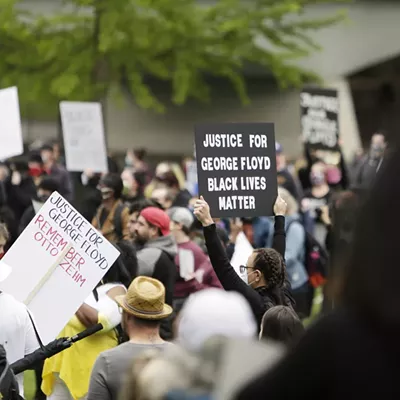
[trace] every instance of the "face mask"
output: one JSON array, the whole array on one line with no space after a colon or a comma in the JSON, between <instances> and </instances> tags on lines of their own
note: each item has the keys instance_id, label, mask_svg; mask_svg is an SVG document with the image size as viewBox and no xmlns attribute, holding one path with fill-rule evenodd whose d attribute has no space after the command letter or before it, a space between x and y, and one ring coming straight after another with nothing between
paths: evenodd
<instances>
[{"instance_id":1,"label":"face mask","mask_svg":"<svg viewBox=\"0 0 400 400\"><path fill-rule=\"evenodd\" d=\"M384 150L384 146L380 145L372 145L370 149L370 157L374 159L378 159L382 157Z\"/></svg>"},{"instance_id":2,"label":"face mask","mask_svg":"<svg viewBox=\"0 0 400 400\"><path fill-rule=\"evenodd\" d=\"M46 163L50 161L50 156L48 155L42 155L42 159L43 163Z\"/></svg>"},{"instance_id":3,"label":"face mask","mask_svg":"<svg viewBox=\"0 0 400 400\"><path fill-rule=\"evenodd\" d=\"M125 166L130 167L134 166L133 165L133 162L131 158L128 156L126 156L125 159Z\"/></svg>"},{"instance_id":4,"label":"face mask","mask_svg":"<svg viewBox=\"0 0 400 400\"><path fill-rule=\"evenodd\" d=\"M29 175L32 177L36 177L40 176L43 172L43 170L41 168L37 167L33 167L29 168Z\"/></svg>"},{"instance_id":5,"label":"face mask","mask_svg":"<svg viewBox=\"0 0 400 400\"><path fill-rule=\"evenodd\" d=\"M335 185L339 183L341 181L341 177L342 178L340 169L336 167L332 167L327 170L327 183L331 185Z\"/></svg>"},{"instance_id":6,"label":"face mask","mask_svg":"<svg viewBox=\"0 0 400 400\"><path fill-rule=\"evenodd\" d=\"M124 185L123 190L123 195L126 196L130 195L131 191L131 188L128 182L126 181L124 181L123 184Z\"/></svg>"},{"instance_id":7,"label":"face mask","mask_svg":"<svg viewBox=\"0 0 400 400\"><path fill-rule=\"evenodd\" d=\"M321 172L315 172L317 173L312 173L310 177L311 184L314 186L318 186L324 184L325 182L325 174Z\"/></svg>"},{"instance_id":8,"label":"face mask","mask_svg":"<svg viewBox=\"0 0 400 400\"><path fill-rule=\"evenodd\" d=\"M255 280L249 281L249 277L254 273L259 272L256 270L251 272L249 272L251 273L247 275L247 277L248 285L250 286L254 283L255 283L257 278L253 279Z\"/></svg>"},{"instance_id":9,"label":"face mask","mask_svg":"<svg viewBox=\"0 0 400 400\"><path fill-rule=\"evenodd\" d=\"M103 200L107 200L110 199L113 195L113 190L112 190L109 188L102 188L100 189L101 195Z\"/></svg>"}]
</instances>

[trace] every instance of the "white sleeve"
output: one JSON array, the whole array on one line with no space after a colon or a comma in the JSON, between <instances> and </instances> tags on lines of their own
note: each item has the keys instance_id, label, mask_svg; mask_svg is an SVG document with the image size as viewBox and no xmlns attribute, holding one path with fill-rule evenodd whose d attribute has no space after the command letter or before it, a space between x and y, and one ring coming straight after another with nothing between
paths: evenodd
<instances>
[{"instance_id":1,"label":"white sleeve","mask_svg":"<svg viewBox=\"0 0 400 400\"><path fill-rule=\"evenodd\" d=\"M121 323L121 315L118 304L106 294L102 295L97 304L97 310L102 316L106 318L108 325L107 327L104 327L104 329L112 329Z\"/></svg>"},{"instance_id":2,"label":"white sleeve","mask_svg":"<svg viewBox=\"0 0 400 400\"><path fill-rule=\"evenodd\" d=\"M36 336L35 330L27 310L26 314L25 333L25 355L27 355L33 352L39 348L39 343Z\"/></svg>"}]
</instances>

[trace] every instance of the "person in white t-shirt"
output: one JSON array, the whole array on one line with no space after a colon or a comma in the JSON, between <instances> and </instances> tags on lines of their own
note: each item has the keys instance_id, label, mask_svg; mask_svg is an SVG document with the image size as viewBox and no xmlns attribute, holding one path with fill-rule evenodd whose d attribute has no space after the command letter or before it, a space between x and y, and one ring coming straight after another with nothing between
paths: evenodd
<instances>
[{"instance_id":1,"label":"person in white t-shirt","mask_svg":"<svg viewBox=\"0 0 400 400\"><path fill-rule=\"evenodd\" d=\"M5 348L7 355L7 361L11 364L38 349L39 345L35 332L26 307L11 296L5 293L0 293L0 342ZM21 397L23 395L23 375L21 373L17 378Z\"/></svg>"},{"instance_id":2,"label":"person in white t-shirt","mask_svg":"<svg viewBox=\"0 0 400 400\"><path fill-rule=\"evenodd\" d=\"M7 354L7 361L11 364L38 349L39 345L32 322L25 305L18 301L8 294L0 292L0 344L4 346ZM9 267L0 260L0 282L6 279L10 272ZM6 243L8 239L8 233L4 224L0 224L0 243ZM23 397L23 374L17 376L20 394Z\"/></svg>"}]
</instances>

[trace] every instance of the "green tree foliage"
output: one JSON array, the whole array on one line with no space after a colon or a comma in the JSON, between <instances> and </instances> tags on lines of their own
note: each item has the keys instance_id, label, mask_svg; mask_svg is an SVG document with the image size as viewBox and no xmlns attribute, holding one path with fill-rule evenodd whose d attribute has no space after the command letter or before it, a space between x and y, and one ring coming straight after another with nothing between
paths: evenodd
<instances>
[{"instance_id":1,"label":"green tree foliage","mask_svg":"<svg viewBox=\"0 0 400 400\"><path fill-rule=\"evenodd\" d=\"M257 64L273 74L281 87L296 86L318 78L311 72L296 67L296 60L319 48L310 37L311 32L339 21L344 15L334 15L322 20L306 20L300 17L309 4L329 2L325 0L220 0L207 5L201 5L200 1L188 0L64 0L65 7L54 14L43 16L25 12L16 0L0 0L0 83L2 87L18 85L23 101L28 103L43 102L50 104L62 100L84 100L101 99L112 90L121 87L121 81L127 85L141 107L163 111L163 104L156 97L147 83L149 78L157 78L171 83L173 103L181 105L189 98L208 100L210 96L210 88L207 82L207 75L229 79L244 104L248 102L243 71L247 64Z\"/></svg>"}]
</instances>

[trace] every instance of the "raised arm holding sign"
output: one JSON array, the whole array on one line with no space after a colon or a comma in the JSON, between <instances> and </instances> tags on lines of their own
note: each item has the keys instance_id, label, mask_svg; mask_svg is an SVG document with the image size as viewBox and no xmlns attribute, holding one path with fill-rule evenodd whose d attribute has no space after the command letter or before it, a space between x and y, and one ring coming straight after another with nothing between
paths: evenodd
<instances>
[{"instance_id":1,"label":"raised arm holding sign","mask_svg":"<svg viewBox=\"0 0 400 400\"><path fill-rule=\"evenodd\" d=\"M291 295L291 287L286 274L286 268L284 260L285 248L285 215L287 206L283 199L277 197L274 207L275 215L275 231L272 249L255 249L248 259L246 265L240 266L240 272L247 275L248 284L241 279L231 264L216 232L216 227L211 216L209 205L202 196L195 203L194 214L202 224L208 252L212 265L224 289L240 292L248 300L259 326L265 312L270 308L277 305L294 306L294 301Z\"/></svg>"}]
</instances>

